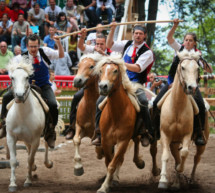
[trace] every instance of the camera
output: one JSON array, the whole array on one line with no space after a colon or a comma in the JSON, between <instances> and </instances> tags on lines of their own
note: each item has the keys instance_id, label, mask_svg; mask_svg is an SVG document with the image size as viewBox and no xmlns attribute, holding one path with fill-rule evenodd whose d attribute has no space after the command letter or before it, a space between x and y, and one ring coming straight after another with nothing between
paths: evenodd
<instances>
[{"instance_id":1,"label":"camera","mask_svg":"<svg viewBox=\"0 0 215 193\"><path fill-rule=\"evenodd\" d=\"M167 78L161 77L155 77L154 81L157 82L161 81L160 80L164 83L167 83Z\"/></svg>"}]
</instances>

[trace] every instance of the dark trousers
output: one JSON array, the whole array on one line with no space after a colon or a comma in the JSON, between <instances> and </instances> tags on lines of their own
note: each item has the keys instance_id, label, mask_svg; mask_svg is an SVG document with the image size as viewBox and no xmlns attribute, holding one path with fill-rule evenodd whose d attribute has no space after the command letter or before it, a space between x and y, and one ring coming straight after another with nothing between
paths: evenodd
<instances>
[{"instance_id":1,"label":"dark trousers","mask_svg":"<svg viewBox=\"0 0 215 193\"><path fill-rule=\"evenodd\" d=\"M82 88L77 92L76 92L72 101L70 115L70 125L74 124L73 123L76 119L77 107L80 101L84 94L84 89Z\"/></svg>"},{"instance_id":2,"label":"dark trousers","mask_svg":"<svg viewBox=\"0 0 215 193\"><path fill-rule=\"evenodd\" d=\"M148 101L145 94L144 90L140 89L138 89L136 93L139 103L140 107L140 111L137 116L138 118L142 119L146 129L147 129L152 136L154 136L153 132L152 123L151 125L151 120L148 108ZM98 105L104 100L105 96L100 96L97 101L96 106L96 133L99 134L100 134L99 123L102 111L98 108ZM140 127L138 133L139 134L143 134L143 127ZM138 121L137 119L136 123Z\"/></svg>"},{"instance_id":3,"label":"dark trousers","mask_svg":"<svg viewBox=\"0 0 215 193\"><path fill-rule=\"evenodd\" d=\"M41 87L40 87L42 91L42 96L46 102L49 107L49 111L51 115L53 120L52 122L54 126L56 126L58 121L58 112L56 99L53 91L50 86L48 84ZM2 103L1 118L3 119L5 118L7 114L7 110L6 107L9 102L14 98L12 91L13 90L9 90L3 97Z\"/></svg>"},{"instance_id":4,"label":"dark trousers","mask_svg":"<svg viewBox=\"0 0 215 193\"><path fill-rule=\"evenodd\" d=\"M198 129L200 126L202 130L204 128L205 120L205 107L203 99L200 91L198 87L197 88L194 97L195 102L196 102L199 109L199 114L194 116L194 131L198 130ZM155 99L153 103L153 112L157 112L157 104L159 101L164 95L168 90L169 85L167 84L162 88L160 92ZM156 122L160 120L160 116L156 116L153 121L153 122L155 121Z\"/></svg>"}]
</instances>

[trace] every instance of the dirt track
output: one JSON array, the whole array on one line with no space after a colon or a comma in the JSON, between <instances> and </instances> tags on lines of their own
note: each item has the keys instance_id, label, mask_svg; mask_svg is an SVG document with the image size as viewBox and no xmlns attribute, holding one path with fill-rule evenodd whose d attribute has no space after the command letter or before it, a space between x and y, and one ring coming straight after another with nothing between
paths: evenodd
<instances>
[{"instance_id":1,"label":"dirt track","mask_svg":"<svg viewBox=\"0 0 215 193\"><path fill-rule=\"evenodd\" d=\"M27 171L27 167L26 163L27 159L27 154L25 150L17 150L17 156L20 166L16 169L16 174L18 189L17 193L95 193L102 183L102 179L106 173L106 167L105 169L104 159L100 160L96 160L96 155L94 151L94 147L90 145L90 140L85 138L82 142L81 151L83 164L85 172L83 176L77 177L73 175L73 165L74 147L72 142L64 140L64 137L58 137L57 144L64 143L58 150L50 152L49 157L54 163L54 167L51 169L47 169L43 164L44 152L37 152L36 159L37 171L33 173L34 175L34 179L32 187L28 188L24 188L23 185ZM120 176L120 185L111 189L111 192L116 193L158 193L163 192L157 189L159 177L153 177L150 172L151 168L151 158L149 152L149 148L141 148L141 154L144 155L144 160L146 164L145 168L142 170L137 169L132 161L133 155L133 149L131 149L127 152L124 163L121 169ZM192 185L188 183L193 163L193 157L195 152L195 148L193 145L190 149L191 151L187 160L184 174L181 178L182 184L182 189L178 193L215 193L215 151L214 144L215 136L210 136L207 148L197 169L196 178L196 182ZM10 176L10 169L0 169L0 193L8 192L8 188ZM174 171L174 166L173 159L172 156L169 162L168 171L170 175L169 179L172 179ZM159 144L157 159L160 167L161 165L160 161L161 155L161 147ZM0 150L0 158L1 160L5 159L5 149ZM0 139L0 145L2 145L4 141Z\"/></svg>"}]
</instances>

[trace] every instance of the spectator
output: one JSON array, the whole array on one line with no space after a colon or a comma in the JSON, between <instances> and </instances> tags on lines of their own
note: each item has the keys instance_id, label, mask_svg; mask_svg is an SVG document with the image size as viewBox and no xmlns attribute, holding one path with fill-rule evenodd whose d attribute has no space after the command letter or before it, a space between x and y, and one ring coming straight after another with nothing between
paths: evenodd
<instances>
[{"instance_id":1,"label":"spectator","mask_svg":"<svg viewBox=\"0 0 215 193\"><path fill-rule=\"evenodd\" d=\"M22 53L23 53L27 51L27 37L32 34L33 34L33 33L31 28L27 28L26 30L26 34L21 40L21 49ZM14 52L15 54L15 51Z\"/></svg>"},{"instance_id":2,"label":"spectator","mask_svg":"<svg viewBox=\"0 0 215 193\"><path fill-rule=\"evenodd\" d=\"M29 24L27 21L24 21L24 16L23 14L19 14L18 19L19 20L15 22L13 26L12 33L12 50L14 53L14 48L15 46L20 44L21 42L22 36L23 38L26 34L26 30L28 26L28 29L30 25Z\"/></svg>"},{"instance_id":3,"label":"spectator","mask_svg":"<svg viewBox=\"0 0 215 193\"><path fill-rule=\"evenodd\" d=\"M42 39L44 38L44 27L45 15L45 11L42 9L41 9L39 4L37 3L36 3L32 6L34 7L30 9L28 13L28 22L29 22L31 26L38 26L39 28L39 34Z\"/></svg>"},{"instance_id":4,"label":"spectator","mask_svg":"<svg viewBox=\"0 0 215 193\"><path fill-rule=\"evenodd\" d=\"M20 9L20 7L19 3L15 2L12 6L12 11L11 9L9 15L10 17L12 22L14 22L18 20L18 18L19 14L23 14L24 17L24 11Z\"/></svg>"},{"instance_id":5,"label":"spectator","mask_svg":"<svg viewBox=\"0 0 215 193\"><path fill-rule=\"evenodd\" d=\"M45 9L47 6L47 0L37 0L37 1L42 9Z\"/></svg>"},{"instance_id":6,"label":"spectator","mask_svg":"<svg viewBox=\"0 0 215 193\"><path fill-rule=\"evenodd\" d=\"M115 22L121 22L121 18L123 17L124 13L124 7L122 3L116 3L116 9L114 19L115 17Z\"/></svg>"},{"instance_id":7,"label":"spectator","mask_svg":"<svg viewBox=\"0 0 215 193\"><path fill-rule=\"evenodd\" d=\"M112 15L115 13L115 9L113 5L112 0L97 0L97 6L96 13L98 18L100 18L101 14L103 13L107 14L108 19L108 23L111 23L112 21Z\"/></svg>"},{"instance_id":8,"label":"spectator","mask_svg":"<svg viewBox=\"0 0 215 193\"><path fill-rule=\"evenodd\" d=\"M22 54L21 53L21 47L18 45L17 44L14 48L14 52L15 56Z\"/></svg>"},{"instance_id":9,"label":"spectator","mask_svg":"<svg viewBox=\"0 0 215 193\"><path fill-rule=\"evenodd\" d=\"M69 68L72 67L72 63L70 57L67 52L64 52L64 56L63 58L55 59L51 61L52 64L50 65L50 69L54 70L55 74L58 75L71 75ZM55 45L55 49L57 50L58 48L56 44Z\"/></svg>"},{"instance_id":10,"label":"spectator","mask_svg":"<svg viewBox=\"0 0 215 193\"><path fill-rule=\"evenodd\" d=\"M68 20L70 21L71 27L71 31L79 31L78 22L78 21L80 18L80 14L78 14L77 10L77 6L75 5L74 4L73 0L67 0L67 4L66 5L63 9L63 11L66 15ZM82 17L82 23L83 21L83 15Z\"/></svg>"},{"instance_id":11,"label":"spectator","mask_svg":"<svg viewBox=\"0 0 215 193\"><path fill-rule=\"evenodd\" d=\"M9 15L10 14L10 10L6 5L6 4L5 0L1 0L0 3L0 22L2 19L2 17L4 13L8 14Z\"/></svg>"},{"instance_id":12,"label":"spectator","mask_svg":"<svg viewBox=\"0 0 215 193\"><path fill-rule=\"evenodd\" d=\"M1 60L0 65L0 75L3 75L8 73L6 69L6 67L11 58L15 57L14 56L12 52L7 49L7 43L3 41L0 44L0 62Z\"/></svg>"},{"instance_id":13,"label":"spectator","mask_svg":"<svg viewBox=\"0 0 215 193\"><path fill-rule=\"evenodd\" d=\"M96 0L78 0L78 2L81 2L84 7L85 11L85 13L88 19L89 19L88 24L87 28L88 26L88 28L93 27L94 27L99 23L99 19L96 14L95 12L96 8L95 9L96 4Z\"/></svg>"},{"instance_id":14,"label":"spectator","mask_svg":"<svg viewBox=\"0 0 215 193\"><path fill-rule=\"evenodd\" d=\"M64 12L60 12L58 16L57 15L57 20L55 24L54 25L57 30L58 33L62 34L66 32L66 33L70 33L71 29L71 26L67 19L66 14Z\"/></svg>"},{"instance_id":15,"label":"spectator","mask_svg":"<svg viewBox=\"0 0 215 193\"><path fill-rule=\"evenodd\" d=\"M94 45L95 47L96 43L96 36L101 33L103 33L104 28L100 28L96 29L96 32L92 33L91 33L87 36L87 40L86 44L89 45ZM96 28L97 27L99 27L103 25L101 24L97 24Z\"/></svg>"},{"instance_id":16,"label":"spectator","mask_svg":"<svg viewBox=\"0 0 215 193\"><path fill-rule=\"evenodd\" d=\"M47 36L48 32L48 28L50 25L54 25L54 24L57 19L58 14L61 12L61 8L58 6L56 6L55 0L49 0L49 2L50 6L46 7L45 10L45 17L46 21L45 28L45 33Z\"/></svg>"},{"instance_id":17,"label":"spectator","mask_svg":"<svg viewBox=\"0 0 215 193\"><path fill-rule=\"evenodd\" d=\"M55 95L56 96L60 94L61 92L61 90L57 89L56 83L54 82L55 78L55 74L53 70L51 69L49 69L49 76L50 76L49 80L51 84L51 87Z\"/></svg>"},{"instance_id":18,"label":"spectator","mask_svg":"<svg viewBox=\"0 0 215 193\"><path fill-rule=\"evenodd\" d=\"M24 18L27 19L27 10L28 12L27 4L27 0L12 0L12 4L17 3L19 3L20 8L24 13Z\"/></svg>"},{"instance_id":19,"label":"spectator","mask_svg":"<svg viewBox=\"0 0 215 193\"><path fill-rule=\"evenodd\" d=\"M11 44L11 35L13 24L9 19L8 14L6 13L4 13L2 17L2 21L0 23L0 42L3 41L7 42L8 45Z\"/></svg>"},{"instance_id":20,"label":"spectator","mask_svg":"<svg viewBox=\"0 0 215 193\"><path fill-rule=\"evenodd\" d=\"M37 0L29 0L28 5L29 10L30 9L34 7L33 6L37 3Z\"/></svg>"},{"instance_id":21,"label":"spectator","mask_svg":"<svg viewBox=\"0 0 215 193\"><path fill-rule=\"evenodd\" d=\"M49 26L49 35L45 36L44 41L44 46L47 47L54 49L55 42L53 38L56 34L55 35L56 29L54 26Z\"/></svg>"},{"instance_id":22,"label":"spectator","mask_svg":"<svg viewBox=\"0 0 215 193\"><path fill-rule=\"evenodd\" d=\"M161 91L160 90L164 85L165 87L165 85L162 80L161 80L157 77L155 73L151 72L149 75L149 80L151 81L147 83L147 88L149 89L156 94L157 94Z\"/></svg>"},{"instance_id":23,"label":"spectator","mask_svg":"<svg viewBox=\"0 0 215 193\"><path fill-rule=\"evenodd\" d=\"M71 59L72 63L72 67L76 66L78 64L79 60L77 54L77 36L78 38L77 33L76 35L70 36L69 39L69 55ZM74 74L73 70L72 73L73 74Z\"/></svg>"}]
</instances>

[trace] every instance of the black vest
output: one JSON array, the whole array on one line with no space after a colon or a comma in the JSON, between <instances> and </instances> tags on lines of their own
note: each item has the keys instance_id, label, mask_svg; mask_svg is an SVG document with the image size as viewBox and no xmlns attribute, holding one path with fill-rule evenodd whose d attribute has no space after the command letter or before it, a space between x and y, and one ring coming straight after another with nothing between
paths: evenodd
<instances>
[{"instance_id":1,"label":"black vest","mask_svg":"<svg viewBox=\"0 0 215 193\"><path fill-rule=\"evenodd\" d=\"M147 80L148 68L146 68L143 72L139 73L139 74L138 81L139 79L138 83L142 84L147 82ZM138 51L135 58L134 59L134 63L136 63L136 62L140 56L140 55L149 50L151 50L144 44ZM123 50L123 56L124 54L124 53L128 47L132 44L133 41L131 40L127 42Z\"/></svg>"},{"instance_id":2,"label":"black vest","mask_svg":"<svg viewBox=\"0 0 215 193\"><path fill-rule=\"evenodd\" d=\"M41 48L39 48L39 52L44 61L49 65L51 65L51 62L46 54L45 54L43 49ZM23 53L20 55L24 56L28 55L28 51Z\"/></svg>"}]
</instances>

